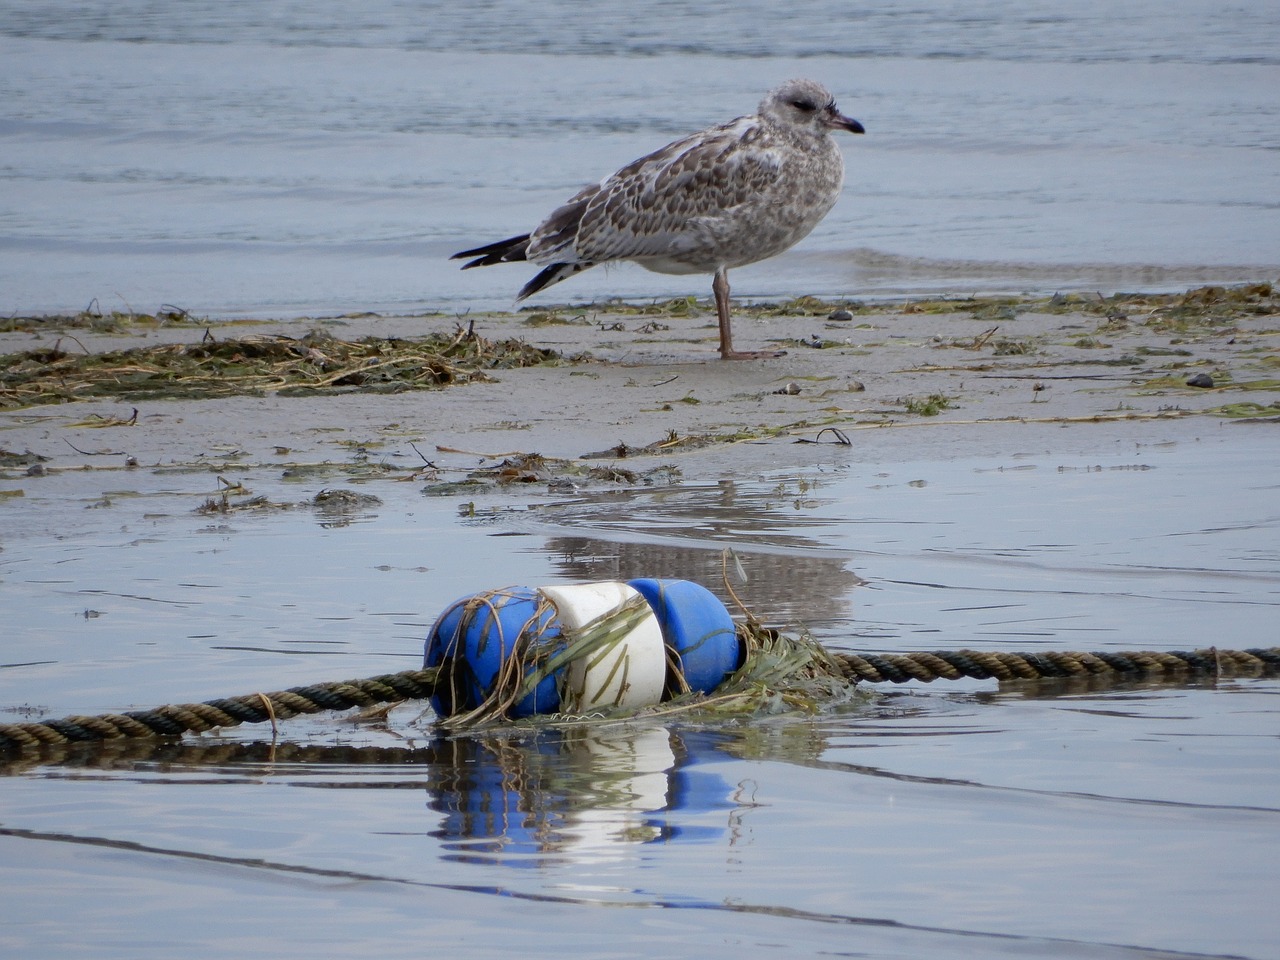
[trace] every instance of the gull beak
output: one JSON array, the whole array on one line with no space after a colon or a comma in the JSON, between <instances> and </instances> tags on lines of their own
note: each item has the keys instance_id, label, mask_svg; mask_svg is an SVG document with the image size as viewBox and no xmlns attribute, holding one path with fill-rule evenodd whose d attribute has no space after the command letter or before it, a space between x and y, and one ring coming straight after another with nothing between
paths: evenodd
<instances>
[{"instance_id":1,"label":"gull beak","mask_svg":"<svg viewBox=\"0 0 1280 960\"><path fill-rule=\"evenodd\" d=\"M824 112L822 122L824 126L834 129L841 129L853 133L859 134L866 133L863 125L858 121L840 113L833 102Z\"/></svg>"}]
</instances>

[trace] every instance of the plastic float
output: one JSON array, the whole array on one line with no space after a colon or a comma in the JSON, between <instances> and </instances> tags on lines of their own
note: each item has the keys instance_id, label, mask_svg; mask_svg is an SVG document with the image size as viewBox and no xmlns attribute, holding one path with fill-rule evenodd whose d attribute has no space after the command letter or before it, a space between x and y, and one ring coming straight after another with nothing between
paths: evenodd
<instances>
[{"instance_id":1,"label":"plastic float","mask_svg":"<svg viewBox=\"0 0 1280 960\"><path fill-rule=\"evenodd\" d=\"M433 627L425 643L424 667L441 669L442 679L431 702L441 718L479 714L516 719L552 713L585 714L624 707L632 709L658 703L665 697L690 691L711 692L741 665L742 651L735 625L723 603L703 587L690 581L670 579L640 579L537 587L513 586L459 599L448 607Z\"/></svg>"},{"instance_id":2,"label":"plastic float","mask_svg":"<svg viewBox=\"0 0 1280 960\"><path fill-rule=\"evenodd\" d=\"M554 609L547 605L536 590L526 587L511 587L457 600L445 610L434 626L426 644L424 666L429 668L451 663L450 683L438 685L431 702L436 713L443 717L478 707L496 688L500 679L509 686L510 675L501 675L504 667L516 659L554 652L560 640L559 625L554 622ZM548 674L507 707L506 713L514 719L558 710L560 699L555 677ZM527 674L535 673L537 663L529 662Z\"/></svg>"},{"instance_id":3,"label":"plastic float","mask_svg":"<svg viewBox=\"0 0 1280 960\"><path fill-rule=\"evenodd\" d=\"M605 624L610 618L621 617L629 602L638 611L633 623L625 623L608 639L604 639L595 647L569 659L561 700L561 711L580 715L604 707L643 706L660 701L666 680L666 657L662 631L655 613L638 591L626 583L604 582L539 588L556 609L562 628L584 636L594 623Z\"/></svg>"},{"instance_id":4,"label":"plastic float","mask_svg":"<svg viewBox=\"0 0 1280 960\"><path fill-rule=\"evenodd\" d=\"M677 667L691 691L709 693L740 666L743 654L734 623L724 605L702 585L691 581L676 579L634 579L628 584L643 596L656 614L665 643L677 657Z\"/></svg>"}]
</instances>

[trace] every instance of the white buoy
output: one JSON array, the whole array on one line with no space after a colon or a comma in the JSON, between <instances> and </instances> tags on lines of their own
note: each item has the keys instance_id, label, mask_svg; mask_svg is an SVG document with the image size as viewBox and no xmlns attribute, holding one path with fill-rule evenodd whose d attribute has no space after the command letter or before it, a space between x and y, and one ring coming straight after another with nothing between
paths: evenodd
<instances>
[{"instance_id":1,"label":"white buoy","mask_svg":"<svg viewBox=\"0 0 1280 960\"><path fill-rule=\"evenodd\" d=\"M561 703L561 712L583 714L593 710L622 706L635 707L660 703L664 690L667 664L661 627L652 609L636 590L624 582L607 582L540 587L539 591L555 606L560 624L571 632L581 633L603 618L619 614L629 601L640 603L633 628L616 640L571 661L568 666L568 682Z\"/></svg>"}]
</instances>

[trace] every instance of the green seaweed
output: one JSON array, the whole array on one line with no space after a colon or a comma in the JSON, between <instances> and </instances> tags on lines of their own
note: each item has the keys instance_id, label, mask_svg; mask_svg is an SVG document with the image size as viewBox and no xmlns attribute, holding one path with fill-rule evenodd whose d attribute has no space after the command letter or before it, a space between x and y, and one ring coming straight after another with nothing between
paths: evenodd
<instances>
[{"instance_id":1,"label":"green seaweed","mask_svg":"<svg viewBox=\"0 0 1280 960\"><path fill-rule=\"evenodd\" d=\"M55 347L0 357L0 408L12 408L108 396L124 400L199 399L274 393L291 397L347 392L398 392L488 380L485 371L557 362L559 354L514 340L491 342L460 326L454 334L436 334L420 339L365 338L353 343L313 331L301 337L259 336L162 345L92 354L72 354Z\"/></svg>"}]
</instances>

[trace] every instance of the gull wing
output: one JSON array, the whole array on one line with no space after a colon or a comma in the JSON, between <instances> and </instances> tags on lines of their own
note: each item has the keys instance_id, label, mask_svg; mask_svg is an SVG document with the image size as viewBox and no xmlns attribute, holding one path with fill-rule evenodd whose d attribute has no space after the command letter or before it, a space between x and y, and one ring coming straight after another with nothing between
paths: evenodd
<instances>
[{"instance_id":1,"label":"gull wing","mask_svg":"<svg viewBox=\"0 0 1280 960\"><path fill-rule=\"evenodd\" d=\"M762 141L760 121L748 116L677 141L626 166L598 184L589 186L551 214L532 234L526 255L538 263L600 263L614 260L677 259L714 244L718 220L771 189L781 176L782 160L778 152Z\"/></svg>"}]
</instances>

